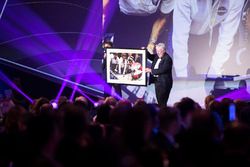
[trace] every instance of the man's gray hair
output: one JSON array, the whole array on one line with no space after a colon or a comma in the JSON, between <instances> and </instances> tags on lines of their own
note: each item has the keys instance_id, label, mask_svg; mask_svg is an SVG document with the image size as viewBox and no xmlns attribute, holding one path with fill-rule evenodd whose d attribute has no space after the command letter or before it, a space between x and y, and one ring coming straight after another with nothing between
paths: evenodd
<instances>
[{"instance_id":1,"label":"man's gray hair","mask_svg":"<svg viewBox=\"0 0 250 167\"><path fill-rule=\"evenodd\" d=\"M159 43L155 46L165 49L163 50L166 50L166 47L164 43Z\"/></svg>"}]
</instances>

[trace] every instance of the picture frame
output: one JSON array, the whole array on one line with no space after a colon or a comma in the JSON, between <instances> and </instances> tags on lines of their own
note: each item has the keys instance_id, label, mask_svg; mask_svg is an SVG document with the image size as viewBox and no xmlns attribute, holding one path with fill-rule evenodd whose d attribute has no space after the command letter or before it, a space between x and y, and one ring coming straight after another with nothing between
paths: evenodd
<instances>
[{"instance_id":1,"label":"picture frame","mask_svg":"<svg viewBox=\"0 0 250 167\"><path fill-rule=\"evenodd\" d=\"M106 77L107 83L118 84L134 85L139 86L146 86L147 82L146 71L145 73L146 63L146 50L144 49L127 49L111 48L107 48L106 53L107 55L106 60Z\"/></svg>"}]
</instances>

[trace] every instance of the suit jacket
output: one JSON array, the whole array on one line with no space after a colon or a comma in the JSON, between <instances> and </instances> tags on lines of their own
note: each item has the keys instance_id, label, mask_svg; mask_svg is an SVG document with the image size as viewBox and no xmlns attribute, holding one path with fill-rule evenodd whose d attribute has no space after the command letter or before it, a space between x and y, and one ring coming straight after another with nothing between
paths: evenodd
<instances>
[{"instance_id":1,"label":"suit jacket","mask_svg":"<svg viewBox=\"0 0 250 167\"><path fill-rule=\"evenodd\" d=\"M158 69L154 69L154 67L159 57L155 54L150 54L147 50L147 58L153 61L151 66L152 72L149 79L149 84L159 82L160 84L161 82L163 87L166 86L172 86L173 81L172 76L172 66L173 64L172 59L166 52L165 54L161 59Z\"/></svg>"}]
</instances>

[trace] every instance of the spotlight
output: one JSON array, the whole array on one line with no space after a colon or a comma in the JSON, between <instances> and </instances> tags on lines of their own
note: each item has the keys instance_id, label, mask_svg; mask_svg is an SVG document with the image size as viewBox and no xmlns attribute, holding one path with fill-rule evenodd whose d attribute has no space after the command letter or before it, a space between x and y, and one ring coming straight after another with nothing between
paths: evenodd
<instances>
[{"instance_id":1,"label":"spotlight","mask_svg":"<svg viewBox=\"0 0 250 167\"><path fill-rule=\"evenodd\" d=\"M51 106L52 104L53 109L58 109L58 103L59 99L54 99L50 100L50 102Z\"/></svg>"},{"instance_id":2,"label":"spotlight","mask_svg":"<svg viewBox=\"0 0 250 167\"><path fill-rule=\"evenodd\" d=\"M5 1L2 8L0 15L0 21L3 15L3 13L7 5L8 0L5 0Z\"/></svg>"},{"instance_id":3,"label":"spotlight","mask_svg":"<svg viewBox=\"0 0 250 167\"><path fill-rule=\"evenodd\" d=\"M53 109L57 109L58 108L58 104L56 102L52 102L51 104L53 108Z\"/></svg>"}]
</instances>

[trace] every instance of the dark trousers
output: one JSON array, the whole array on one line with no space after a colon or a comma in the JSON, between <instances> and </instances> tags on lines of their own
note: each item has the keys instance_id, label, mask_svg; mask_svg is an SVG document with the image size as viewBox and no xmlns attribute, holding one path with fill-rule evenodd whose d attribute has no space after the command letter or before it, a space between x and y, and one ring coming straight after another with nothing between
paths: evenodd
<instances>
[{"instance_id":1,"label":"dark trousers","mask_svg":"<svg viewBox=\"0 0 250 167\"><path fill-rule=\"evenodd\" d=\"M155 89L157 101L159 105L159 106L163 107L161 106L166 106L167 104L167 100L168 102L170 92L172 87L172 84L171 84L167 86L163 85L163 83L157 82L155 82Z\"/></svg>"}]
</instances>

